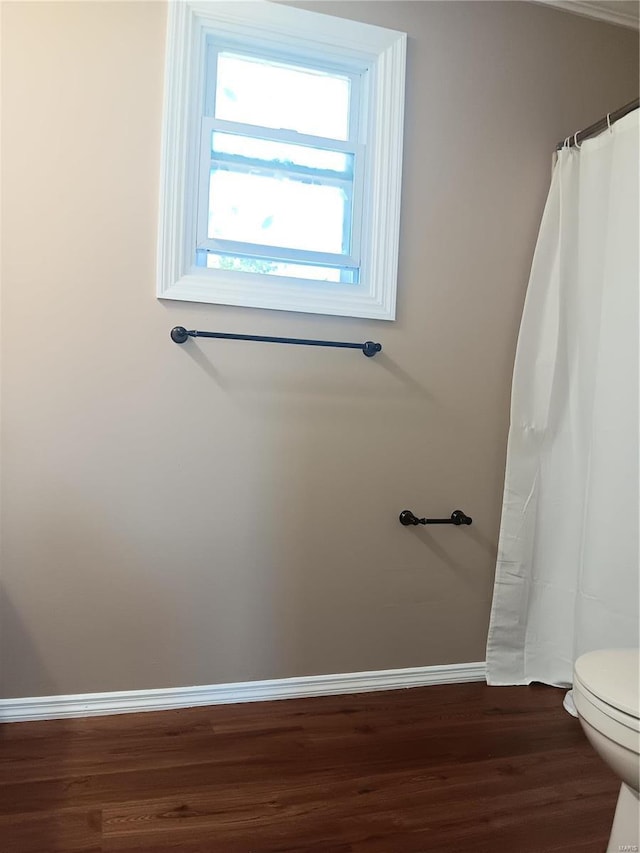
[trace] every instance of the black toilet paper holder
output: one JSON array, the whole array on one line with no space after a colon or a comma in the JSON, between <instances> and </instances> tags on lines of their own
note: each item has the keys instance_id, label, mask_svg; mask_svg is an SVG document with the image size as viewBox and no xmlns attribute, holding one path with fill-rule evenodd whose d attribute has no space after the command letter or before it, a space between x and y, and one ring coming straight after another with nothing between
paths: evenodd
<instances>
[{"instance_id":1,"label":"black toilet paper holder","mask_svg":"<svg viewBox=\"0 0 640 853\"><path fill-rule=\"evenodd\" d=\"M457 526L464 525L472 525L472 518L468 516L461 510L454 510L449 518L419 518L410 510L403 510L399 516L400 523L405 526L416 525L443 524L452 524Z\"/></svg>"}]
</instances>

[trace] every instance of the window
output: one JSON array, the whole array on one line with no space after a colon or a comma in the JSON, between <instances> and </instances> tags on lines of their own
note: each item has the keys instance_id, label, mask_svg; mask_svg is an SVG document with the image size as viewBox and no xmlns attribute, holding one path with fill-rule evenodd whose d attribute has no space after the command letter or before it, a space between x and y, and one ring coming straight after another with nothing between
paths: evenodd
<instances>
[{"instance_id":1,"label":"window","mask_svg":"<svg viewBox=\"0 0 640 853\"><path fill-rule=\"evenodd\" d=\"M355 175L362 165L362 146L357 143L359 75L347 75L306 66L297 66L261 55L246 55L220 48L211 36L207 43L205 114L202 123L196 262L203 267L335 282L356 282L359 271L358 251L362 214L361 179Z\"/></svg>"},{"instance_id":2,"label":"window","mask_svg":"<svg viewBox=\"0 0 640 853\"><path fill-rule=\"evenodd\" d=\"M165 92L165 112L158 266L158 297L383 319L394 319L399 226L405 39L402 33L265 2L227 3L170 3Z\"/></svg>"}]
</instances>

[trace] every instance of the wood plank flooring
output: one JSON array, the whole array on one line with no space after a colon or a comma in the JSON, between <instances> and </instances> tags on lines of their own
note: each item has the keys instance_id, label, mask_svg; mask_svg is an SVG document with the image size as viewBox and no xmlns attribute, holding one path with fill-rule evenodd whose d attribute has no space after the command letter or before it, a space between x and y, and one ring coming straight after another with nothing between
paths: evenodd
<instances>
[{"instance_id":1,"label":"wood plank flooring","mask_svg":"<svg viewBox=\"0 0 640 853\"><path fill-rule=\"evenodd\" d=\"M618 791L617 780L589 747L577 722L562 710L562 691L545 687L490 688L483 684L461 684L366 694L235 705L87 719L6 724L0 728L0 853L142 853L455 853L551 853L555 851L602 853L605 849Z\"/></svg>"}]
</instances>

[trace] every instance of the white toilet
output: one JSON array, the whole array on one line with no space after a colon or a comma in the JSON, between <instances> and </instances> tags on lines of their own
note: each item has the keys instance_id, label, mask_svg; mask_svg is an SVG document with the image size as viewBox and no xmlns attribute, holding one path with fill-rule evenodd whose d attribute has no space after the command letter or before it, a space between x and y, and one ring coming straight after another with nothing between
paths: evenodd
<instances>
[{"instance_id":1,"label":"white toilet","mask_svg":"<svg viewBox=\"0 0 640 853\"><path fill-rule=\"evenodd\" d=\"M590 652L577 659L574 669L573 700L582 726L588 739L596 751L622 781L607 853L640 850L640 695L639 678L640 656L638 649L616 649Z\"/></svg>"}]
</instances>

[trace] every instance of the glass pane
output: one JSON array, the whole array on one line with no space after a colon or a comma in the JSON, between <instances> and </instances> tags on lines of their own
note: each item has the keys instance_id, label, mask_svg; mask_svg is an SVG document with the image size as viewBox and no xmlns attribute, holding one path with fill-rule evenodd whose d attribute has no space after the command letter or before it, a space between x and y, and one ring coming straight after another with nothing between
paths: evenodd
<instances>
[{"instance_id":1,"label":"glass pane","mask_svg":"<svg viewBox=\"0 0 640 853\"><path fill-rule=\"evenodd\" d=\"M215 118L279 129L290 129L301 133L341 140L348 140L350 85L349 78L262 59L246 57L226 52L218 54L216 90Z\"/></svg>"},{"instance_id":2,"label":"glass pane","mask_svg":"<svg viewBox=\"0 0 640 853\"><path fill-rule=\"evenodd\" d=\"M342 254L348 252L348 230L344 224L349 211L346 194L342 188L324 185L309 179L297 179L284 175L270 175L252 171L240 171L226 168L211 168L210 179L208 238L230 240L267 246L280 246L292 249Z\"/></svg>"},{"instance_id":3,"label":"glass pane","mask_svg":"<svg viewBox=\"0 0 640 853\"><path fill-rule=\"evenodd\" d=\"M266 274L320 281L351 283L355 282L356 270L342 270L338 268L271 261L257 258L242 257L212 253L206 253L206 267L212 269L219 269Z\"/></svg>"},{"instance_id":4,"label":"glass pane","mask_svg":"<svg viewBox=\"0 0 640 853\"><path fill-rule=\"evenodd\" d=\"M214 159L217 154L261 160L275 166L297 166L320 170L335 172L337 176L351 177L353 170L353 155L296 144L279 142L223 132L213 131L212 136L211 152Z\"/></svg>"}]
</instances>

